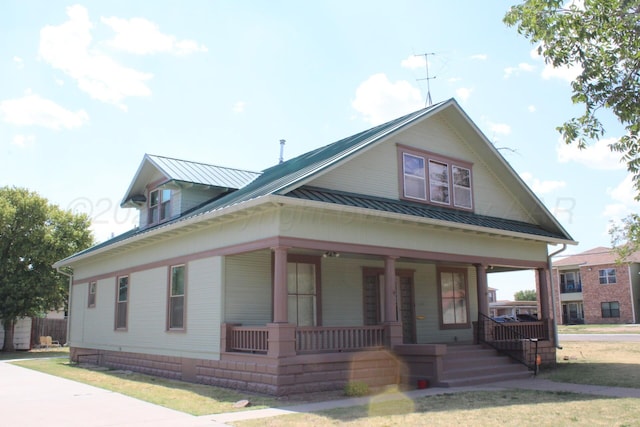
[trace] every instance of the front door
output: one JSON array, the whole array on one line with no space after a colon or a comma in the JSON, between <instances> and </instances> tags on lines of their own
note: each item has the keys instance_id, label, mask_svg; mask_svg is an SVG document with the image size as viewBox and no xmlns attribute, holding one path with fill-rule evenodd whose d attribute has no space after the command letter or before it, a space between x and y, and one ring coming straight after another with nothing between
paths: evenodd
<instances>
[{"instance_id":1,"label":"front door","mask_svg":"<svg viewBox=\"0 0 640 427\"><path fill-rule=\"evenodd\" d=\"M416 343L415 308L415 301L413 277L413 272L408 270L396 270L396 280L397 298L396 305L398 312L398 320L402 323L403 337L403 343ZM364 270L363 285L363 319L365 325L375 325L380 324L385 317L384 314L384 273L382 269L367 269Z\"/></svg>"}]
</instances>

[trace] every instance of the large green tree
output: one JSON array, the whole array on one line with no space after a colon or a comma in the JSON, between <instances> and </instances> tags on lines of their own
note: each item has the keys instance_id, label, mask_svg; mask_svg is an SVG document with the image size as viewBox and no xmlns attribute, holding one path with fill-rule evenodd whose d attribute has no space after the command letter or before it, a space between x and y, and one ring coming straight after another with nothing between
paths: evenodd
<instances>
[{"instance_id":1,"label":"large green tree","mask_svg":"<svg viewBox=\"0 0 640 427\"><path fill-rule=\"evenodd\" d=\"M67 300L68 288L68 279L51 267L53 263L89 246L93 243L89 218L84 214L76 214L60 209L35 193L23 188L0 187L0 319L4 325L4 351L13 351L13 328L16 320L22 317L33 317L41 315L50 310L57 310L63 308Z\"/></svg>"},{"instance_id":2,"label":"large green tree","mask_svg":"<svg viewBox=\"0 0 640 427\"><path fill-rule=\"evenodd\" d=\"M640 0L527 0L510 8L503 19L506 24L517 27L517 31L538 46L538 52L548 64L558 67L577 67L581 72L571 84L573 103L584 106L583 114L557 126L565 142L583 148L604 135L606 131L602 121L604 111L612 112L627 132L609 147L612 151L619 152L628 169L633 175L636 192L636 200L640 199ZM631 244L632 251L640 245L640 223L637 215L632 215L612 230L614 244Z\"/></svg>"},{"instance_id":3,"label":"large green tree","mask_svg":"<svg viewBox=\"0 0 640 427\"><path fill-rule=\"evenodd\" d=\"M514 300L517 301L536 301L537 299L537 294L535 290L519 290L521 291L517 291L514 295Z\"/></svg>"}]
</instances>

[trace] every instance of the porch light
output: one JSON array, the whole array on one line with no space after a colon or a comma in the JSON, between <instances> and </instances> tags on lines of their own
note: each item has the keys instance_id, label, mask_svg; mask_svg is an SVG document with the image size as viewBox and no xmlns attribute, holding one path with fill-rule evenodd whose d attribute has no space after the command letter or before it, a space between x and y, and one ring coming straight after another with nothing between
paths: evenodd
<instances>
[{"instance_id":1,"label":"porch light","mask_svg":"<svg viewBox=\"0 0 640 427\"><path fill-rule=\"evenodd\" d=\"M332 251L328 251L323 254L323 258L329 258L338 257L341 255L337 252Z\"/></svg>"}]
</instances>

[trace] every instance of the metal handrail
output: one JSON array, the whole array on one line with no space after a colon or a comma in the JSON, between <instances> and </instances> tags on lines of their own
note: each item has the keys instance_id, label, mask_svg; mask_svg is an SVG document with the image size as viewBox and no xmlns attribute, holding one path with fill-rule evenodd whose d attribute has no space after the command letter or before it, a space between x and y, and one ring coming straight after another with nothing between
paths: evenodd
<instances>
[{"instance_id":1,"label":"metal handrail","mask_svg":"<svg viewBox=\"0 0 640 427\"><path fill-rule=\"evenodd\" d=\"M477 341L488 345L496 350L500 353L508 356L514 360L526 366L537 375L539 369L538 346L538 338L529 337L512 328L508 328L509 323L498 322L482 313L478 313ZM526 354L524 347L520 348L523 343L528 342L529 346L534 346L534 355L532 363L527 361ZM486 328L486 324L493 326L492 334L495 339L495 331L500 330L499 336L503 338L499 340L496 339L490 340L487 339L488 334Z\"/></svg>"}]
</instances>

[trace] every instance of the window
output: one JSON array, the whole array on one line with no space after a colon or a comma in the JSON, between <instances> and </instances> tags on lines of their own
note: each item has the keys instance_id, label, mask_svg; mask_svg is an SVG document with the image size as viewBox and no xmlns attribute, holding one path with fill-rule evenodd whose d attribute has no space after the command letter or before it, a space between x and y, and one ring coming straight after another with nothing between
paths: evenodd
<instances>
[{"instance_id":1,"label":"window","mask_svg":"<svg viewBox=\"0 0 640 427\"><path fill-rule=\"evenodd\" d=\"M401 187L402 197L406 199L443 206L467 210L472 210L473 205L471 163L447 158L419 150L399 146L401 162ZM428 173L424 172L427 167Z\"/></svg>"},{"instance_id":2,"label":"window","mask_svg":"<svg viewBox=\"0 0 640 427\"><path fill-rule=\"evenodd\" d=\"M127 316L128 300L129 276L123 276L118 278L117 283L116 312L116 329L127 329Z\"/></svg>"},{"instance_id":3,"label":"window","mask_svg":"<svg viewBox=\"0 0 640 427\"><path fill-rule=\"evenodd\" d=\"M441 323L442 328L463 328L469 326L467 283L467 279L466 270L451 268L443 268L439 270L439 288Z\"/></svg>"},{"instance_id":4,"label":"window","mask_svg":"<svg viewBox=\"0 0 640 427\"><path fill-rule=\"evenodd\" d=\"M315 326L320 324L318 307L319 263L315 258L307 257L301 257L297 258L290 258L288 265L288 275L287 279L288 293L288 321L299 326Z\"/></svg>"},{"instance_id":5,"label":"window","mask_svg":"<svg viewBox=\"0 0 640 427\"><path fill-rule=\"evenodd\" d=\"M90 282L88 288L88 307L91 308L95 307L96 303L96 290L97 286L96 282Z\"/></svg>"},{"instance_id":6,"label":"window","mask_svg":"<svg viewBox=\"0 0 640 427\"><path fill-rule=\"evenodd\" d=\"M602 302L601 305L602 318L620 318L620 313L619 302Z\"/></svg>"},{"instance_id":7,"label":"window","mask_svg":"<svg viewBox=\"0 0 640 427\"><path fill-rule=\"evenodd\" d=\"M149 216L148 223L152 224L164 221L170 218L171 214L171 190L167 189L160 190L154 190L149 193L149 210L148 212Z\"/></svg>"},{"instance_id":8,"label":"window","mask_svg":"<svg viewBox=\"0 0 640 427\"><path fill-rule=\"evenodd\" d=\"M171 267L170 278L169 303L169 329L184 329L185 293L185 266L183 265Z\"/></svg>"},{"instance_id":9,"label":"window","mask_svg":"<svg viewBox=\"0 0 640 427\"><path fill-rule=\"evenodd\" d=\"M560 273L560 289L561 293L581 292L581 281L579 272L566 272L564 273Z\"/></svg>"},{"instance_id":10,"label":"window","mask_svg":"<svg viewBox=\"0 0 640 427\"><path fill-rule=\"evenodd\" d=\"M616 271L613 267L609 269L603 269L599 270L599 280L600 284L615 284L616 282Z\"/></svg>"}]
</instances>

